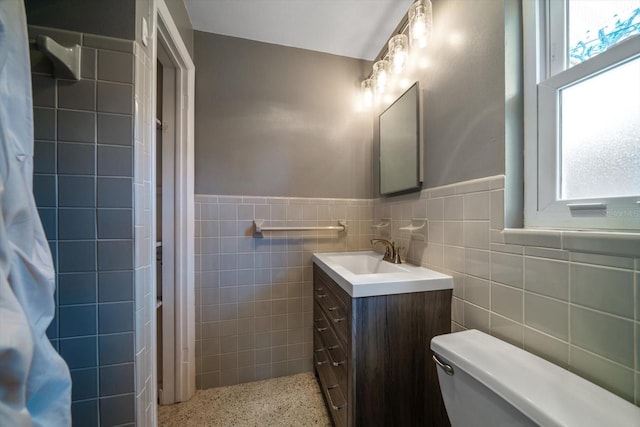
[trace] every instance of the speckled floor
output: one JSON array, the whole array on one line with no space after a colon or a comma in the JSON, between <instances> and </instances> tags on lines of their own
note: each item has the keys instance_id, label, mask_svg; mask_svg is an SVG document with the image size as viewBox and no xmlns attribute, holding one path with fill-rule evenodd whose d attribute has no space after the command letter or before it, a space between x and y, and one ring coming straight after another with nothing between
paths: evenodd
<instances>
[{"instance_id":1,"label":"speckled floor","mask_svg":"<svg viewBox=\"0 0 640 427\"><path fill-rule=\"evenodd\" d=\"M300 374L261 381L197 391L195 395L187 402L166 406L159 406L158 413L159 426L176 427L227 426L231 427L250 426L332 426L317 383L312 373Z\"/></svg>"}]
</instances>

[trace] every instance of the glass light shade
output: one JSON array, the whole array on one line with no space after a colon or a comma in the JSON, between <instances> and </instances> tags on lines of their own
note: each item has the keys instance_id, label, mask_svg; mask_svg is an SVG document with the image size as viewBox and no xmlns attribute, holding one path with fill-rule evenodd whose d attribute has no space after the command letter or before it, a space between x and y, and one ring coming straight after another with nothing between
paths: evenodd
<instances>
[{"instance_id":1,"label":"glass light shade","mask_svg":"<svg viewBox=\"0 0 640 427\"><path fill-rule=\"evenodd\" d=\"M384 93L388 83L389 79L389 73L390 69L388 61L383 59L373 64L373 78L375 82L375 89L376 93L380 94Z\"/></svg>"},{"instance_id":2,"label":"glass light shade","mask_svg":"<svg viewBox=\"0 0 640 427\"><path fill-rule=\"evenodd\" d=\"M373 79L370 78L363 81L362 80L361 87L363 100L363 104L366 108L372 106L373 102Z\"/></svg>"},{"instance_id":3,"label":"glass light shade","mask_svg":"<svg viewBox=\"0 0 640 427\"><path fill-rule=\"evenodd\" d=\"M409 26L410 42L412 47L416 46L421 48L426 46L431 36L432 24L432 5L430 0L419 0L411 5L408 13L409 19Z\"/></svg>"},{"instance_id":4,"label":"glass light shade","mask_svg":"<svg viewBox=\"0 0 640 427\"><path fill-rule=\"evenodd\" d=\"M388 43L389 59L394 73L398 73L402 70L407 60L409 43L408 38L405 34L399 34L392 37Z\"/></svg>"}]
</instances>

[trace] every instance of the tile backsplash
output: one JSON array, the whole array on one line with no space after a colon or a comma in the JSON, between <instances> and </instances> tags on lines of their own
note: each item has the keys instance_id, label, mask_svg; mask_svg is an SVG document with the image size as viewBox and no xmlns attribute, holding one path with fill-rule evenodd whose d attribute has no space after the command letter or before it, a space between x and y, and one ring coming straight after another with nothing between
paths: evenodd
<instances>
[{"instance_id":1,"label":"tile backsplash","mask_svg":"<svg viewBox=\"0 0 640 427\"><path fill-rule=\"evenodd\" d=\"M270 198L197 195L196 200L196 282L197 388L213 387L311 370L311 257L314 252L369 250L371 237L390 238L400 244L405 260L454 276L451 331L478 328L572 371L634 403L640 404L640 298L639 293L640 262L633 241L626 243L618 256L601 244L593 253L575 248L573 233L564 238L560 232L530 232L524 244L504 243L504 176L497 176L435 188L393 198L348 200L338 199ZM335 225L337 219L347 218L349 232L272 232L261 238L252 238L252 219L267 219L266 225ZM426 241L415 239L399 228L409 225L412 218L429 218ZM377 230L370 227L385 218L392 218L390 227Z\"/></svg>"}]
</instances>

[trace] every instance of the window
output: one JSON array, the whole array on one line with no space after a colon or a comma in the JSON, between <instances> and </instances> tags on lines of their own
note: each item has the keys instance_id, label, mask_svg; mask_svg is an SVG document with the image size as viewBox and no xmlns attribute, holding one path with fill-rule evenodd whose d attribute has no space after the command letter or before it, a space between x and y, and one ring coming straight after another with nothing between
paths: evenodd
<instances>
[{"instance_id":1,"label":"window","mask_svg":"<svg viewBox=\"0 0 640 427\"><path fill-rule=\"evenodd\" d=\"M524 34L525 136L525 227L624 230L640 230L640 0L526 0L523 4L525 30Z\"/></svg>"}]
</instances>

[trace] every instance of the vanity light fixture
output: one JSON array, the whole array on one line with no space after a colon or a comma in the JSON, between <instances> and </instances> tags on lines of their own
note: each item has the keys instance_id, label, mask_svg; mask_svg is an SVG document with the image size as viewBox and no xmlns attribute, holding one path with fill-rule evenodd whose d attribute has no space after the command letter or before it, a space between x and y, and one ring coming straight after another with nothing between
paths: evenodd
<instances>
[{"instance_id":1,"label":"vanity light fixture","mask_svg":"<svg viewBox=\"0 0 640 427\"><path fill-rule=\"evenodd\" d=\"M361 86L363 99L363 103L365 108L370 108L373 104L373 78L369 78L362 81Z\"/></svg>"},{"instance_id":2,"label":"vanity light fixture","mask_svg":"<svg viewBox=\"0 0 640 427\"><path fill-rule=\"evenodd\" d=\"M406 63L408 58L409 48L409 44L408 37L404 34L397 34L391 38L388 44L389 58L394 73L398 73L402 70Z\"/></svg>"},{"instance_id":3,"label":"vanity light fixture","mask_svg":"<svg viewBox=\"0 0 640 427\"><path fill-rule=\"evenodd\" d=\"M372 73L361 84L362 106L369 108L373 105L373 101L386 103L391 101L394 96L387 96L385 92L393 82L391 74L394 74L393 80L399 80L395 82L396 87L404 88L408 86L407 74L404 70L409 62L409 51L419 50L427 46L430 41L433 23L431 0L416 0L409 9L408 15L401 24L397 34L390 39L386 50L379 55L380 60L374 63ZM426 66L426 58L422 58L417 62L421 69ZM412 59L411 62L415 63L417 59ZM416 55L412 52L411 56Z\"/></svg>"},{"instance_id":4,"label":"vanity light fixture","mask_svg":"<svg viewBox=\"0 0 640 427\"><path fill-rule=\"evenodd\" d=\"M424 48L430 39L433 22L432 17L432 5L430 0L419 0L411 5L408 13L409 21L409 30L411 46L416 46L420 48Z\"/></svg>"},{"instance_id":5,"label":"vanity light fixture","mask_svg":"<svg viewBox=\"0 0 640 427\"><path fill-rule=\"evenodd\" d=\"M389 70L390 72L389 62L385 59L376 62L373 66L373 78L375 82L375 92L377 96L383 94L386 88L389 81Z\"/></svg>"}]
</instances>

